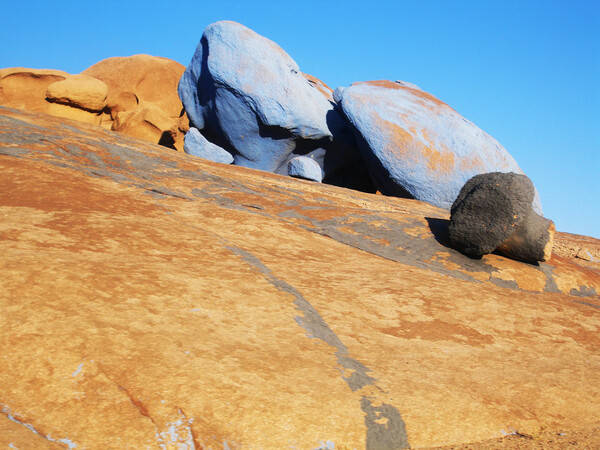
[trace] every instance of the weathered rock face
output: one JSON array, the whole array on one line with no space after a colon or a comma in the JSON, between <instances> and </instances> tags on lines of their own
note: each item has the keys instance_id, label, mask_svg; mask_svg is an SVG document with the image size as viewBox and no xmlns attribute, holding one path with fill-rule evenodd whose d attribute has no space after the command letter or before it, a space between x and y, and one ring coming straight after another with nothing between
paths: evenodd
<instances>
[{"instance_id":1,"label":"weathered rock face","mask_svg":"<svg viewBox=\"0 0 600 450\"><path fill-rule=\"evenodd\" d=\"M103 126L103 127L179 150L183 150L183 137L189 127L187 118L183 112L183 106L177 94L177 84L185 68L180 64L169 59L144 55L136 55L129 57L116 57L103 60L87 69L79 75L72 75L62 71L13 68L0 70L0 105L35 111Z\"/></svg>"},{"instance_id":2,"label":"weathered rock face","mask_svg":"<svg viewBox=\"0 0 600 450\"><path fill-rule=\"evenodd\" d=\"M109 86L107 108L111 120L119 123L115 131L126 129L127 134L156 143L168 141L172 145L167 145L179 150L183 150L183 137L187 129L186 119L182 120L183 106L177 95L177 84L186 67L170 59L141 54L128 57L115 57L102 60L81 73L101 80ZM107 117L106 124L110 123Z\"/></svg>"},{"instance_id":3,"label":"weathered rock face","mask_svg":"<svg viewBox=\"0 0 600 450\"><path fill-rule=\"evenodd\" d=\"M295 156L304 155L314 158L324 170L327 181L333 184L350 183L363 190L372 188L347 124L340 115L331 97L331 90L316 78L303 75L295 61L276 44L242 25L231 21L221 21L207 27L192 59L179 84L179 94L192 125L200 130L208 140L232 153L236 165L278 173L286 175L288 161Z\"/></svg>"},{"instance_id":4,"label":"weathered rock face","mask_svg":"<svg viewBox=\"0 0 600 450\"><path fill-rule=\"evenodd\" d=\"M382 80L356 83L349 87L337 89L334 97L355 129L359 145L377 187L384 194L418 199L449 210L460 190L467 180L478 174L497 171L522 173L516 162L498 142L440 100L409 83ZM540 200L536 198L533 208L541 214Z\"/></svg>"},{"instance_id":5,"label":"weathered rock face","mask_svg":"<svg viewBox=\"0 0 600 450\"><path fill-rule=\"evenodd\" d=\"M493 172L477 175L466 182L452 206L449 233L450 240L455 247L467 254L478 257L498 249L506 255L516 259L528 262L544 261L550 258L554 231L553 223L533 211L532 204L535 194L535 189L530 179L523 174Z\"/></svg>"},{"instance_id":6,"label":"weathered rock face","mask_svg":"<svg viewBox=\"0 0 600 450\"><path fill-rule=\"evenodd\" d=\"M600 446L598 415L600 404L599 262L557 255L536 267L491 254L475 261L448 247L448 212L418 201L372 195L194 158L94 126L0 107L0 411L0 446L23 448L143 448L150 447L225 448L400 448L476 442L519 430L537 442L539 429L554 433L586 428L589 448ZM599 241L558 234L557 239L569 246L600 248Z\"/></svg>"}]
</instances>

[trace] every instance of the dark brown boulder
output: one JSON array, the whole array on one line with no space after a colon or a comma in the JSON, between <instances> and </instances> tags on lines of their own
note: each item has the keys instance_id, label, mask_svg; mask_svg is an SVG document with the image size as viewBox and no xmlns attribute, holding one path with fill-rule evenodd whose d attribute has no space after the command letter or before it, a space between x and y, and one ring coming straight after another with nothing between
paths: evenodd
<instances>
[{"instance_id":1,"label":"dark brown boulder","mask_svg":"<svg viewBox=\"0 0 600 450\"><path fill-rule=\"evenodd\" d=\"M553 223L533 211L532 204L535 194L535 189L530 179L524 174L493 172L477 175L466 182L452 206L449 233L451 243L462 252L470 256L479 257L497 250L514 259L528 262L545 261L550 257L554 227Z\"/></svg>"}]
</instances>

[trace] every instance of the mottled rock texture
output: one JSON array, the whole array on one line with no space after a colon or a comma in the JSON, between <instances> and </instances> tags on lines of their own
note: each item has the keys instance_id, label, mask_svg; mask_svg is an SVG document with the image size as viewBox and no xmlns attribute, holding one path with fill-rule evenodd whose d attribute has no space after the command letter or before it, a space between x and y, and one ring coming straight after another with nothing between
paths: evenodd
<instances>
[{"instance_id":1,"label":"mottled rock texture","mask_svg":"<svg viewBox=\"0 0 600 450\"><path fill-rule=\"evenodd\" d=\"M448 212L419 201L379 196L203 160L94 126L0 107L0 447L24 448L175 448L314 449L335 443L335 448L396 448L471 443L519 432L537 443L539 434L598 428L600 401L600 263L557 255L536 267L491 253L475 261L448 247ZM558 233L557 239L582 248L599 242ZM594 449L600 445L597 433L582 442Z\"/></svg>"},{"instance_id":2,"label":"mottled rock texture","mask_svg":"<svg viewBox=\"0 0 600 450\"><path fill-rule=\"evenodd\" d=\"M477 174L497 171L523 173L512 156L494 139L440 100L409 83L381 80L355 83L349 87L337 89L334 96L347 118L354 127L361 152L368 164L371 175L378 189L384 194L418 199L443 208L449 209L465 182ZM541 214L541 206L537 197L533 208Z\"/></svg>"},{"instance_id":3,"label":"mottled rock texture","mask_svg":"<svg viewBox=\"0 0 600 450\"><path fill-rule=\"evenodd\" d=\"M57 70L10 68L0 70L0 105L28 110L99 125L112 130L178 150L183 150L183 138L188 128L188 120L183 111L183 106L177 94L177 84L184 70L184 66L170 59L144 55L135 55L130 57L114 57L99 62L78 75L73 75Z\"/></svg>"},{"instance_id":4,"label":"mottled rock texture","mask_svg":"<svg viewBox=\"0 0 600 450\"><path fill-rule=\"evenodd\" d=\"M535 189L530 179L523 174L493 172L477 175L466 182L459 193L451 208L451 217L449 229L449 235L451 243L466 254L478 257L498 249L512 258L528 262L546 261L550 257L554 232L554 226L552 222L534 212L531 205L535 195Z\"/></svg>"},{"instance_id":5,"label":"mottled rock texture","mask_svg":"<svg viewBox=\"0 0 600 450\"><path fill-rule=\"evenodd\" d=\"M221 21L207 27L179 84L179 94L192 125L200 130L208 140L229 151L238 165L287 175L287 161L296 156L306 156L314 158L324 170L325 182L368 190L373 188L348 125L341 116L332 98L331 90L317 78L302 74L296 62L274 42L235 22Z\"/></svg>"}]
</instances>

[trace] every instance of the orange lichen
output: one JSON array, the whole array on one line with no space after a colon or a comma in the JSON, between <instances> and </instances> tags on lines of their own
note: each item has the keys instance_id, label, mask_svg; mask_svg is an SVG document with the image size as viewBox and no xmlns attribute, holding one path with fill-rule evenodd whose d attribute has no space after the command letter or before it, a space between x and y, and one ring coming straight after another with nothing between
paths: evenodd
<instances>
[{"instance_id":1,"label":"orange lichen","mask_svg":"<svg viewBox=\"0 0 600 450\"><path fill-rule=\"evenodd\" d=\"M432 341L451 341L461 343L465 343L472 346L482 346L488 344L494 343L494 337L488 334L483 334L472 328L459 323L453 323L441 320L436 318L430 321L418 322L402 321L400 326L381 329L380 331L386 334L405 339L415 339L415 338Z\"/></svg>"}]
</instances>

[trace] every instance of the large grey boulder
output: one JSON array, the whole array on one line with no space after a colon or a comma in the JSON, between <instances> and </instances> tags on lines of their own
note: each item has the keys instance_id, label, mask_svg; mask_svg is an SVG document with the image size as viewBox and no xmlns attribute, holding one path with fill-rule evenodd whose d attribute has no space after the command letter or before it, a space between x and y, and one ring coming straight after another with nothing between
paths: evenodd
<instances>
[{"instance_id":1,"label":"large grey boulder","mask_svg":"<svg viewBox=\"0 0 600 450\"><path fill-rule=\"evenodd\" d=\"M344 88L338 88L333 96L354 128L359 146L377 188L384 194L418 199L446 209L450 208L464 183L477 174L492 172L522 172L513 157L493 138L439 99L410 83L398 81L380 80L356 83ZM533 208L541 214L541 205L536 195Z\"/></svg>"},{"instance_id":2,"label":"large grey boulder","mask_svg":"<svg viewBox=\"0 0 600 450\"><path fill-rule=\"evenodd\" d=\"M449 240L457 249L470 256L479 257L497 250L512 258L528 262L544 261L550 257L554 227L552 222L533 211L532 204L535 194L534 186L529 178L522 174L494 172L475 176L465 183L451 208L451 216L449 228Z\"/></svg>"},{"instance_id":3,"label":"large grey boulder","mask_svg":"<svg viewBox=\"0 0 600 450\"><path fill-rule=\"evenodd\" d=\"M197 127L208 140L231 153L237 165L283 174L287 174L289 160L297 156L311 157L323 168L326 182L337 184L354 183L358 189L361 183L372 187L350 128L341 115L332 98L332 91L319 80L303 74L294 60L275 43L238 23L220 20L206 28L190 63L179 82L178 91L192 126Z\"/></svg>"}]
</instances>

